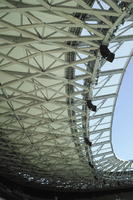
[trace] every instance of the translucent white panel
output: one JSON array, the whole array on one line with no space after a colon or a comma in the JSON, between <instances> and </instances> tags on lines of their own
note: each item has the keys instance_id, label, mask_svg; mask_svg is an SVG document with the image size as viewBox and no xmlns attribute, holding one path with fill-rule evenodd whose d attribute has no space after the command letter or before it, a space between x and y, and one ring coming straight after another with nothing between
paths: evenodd
<instances>
[{"instance_id":1,"label":"translucent white panel","mask_svg":"<svg viewBox=\"0 0 133 200\"><path fill-rule=\"evenodd\" d=\"M113 105L114 101L114 98L109 98L111 99L107 99L103 105L104 107L108 106Z\"/></svg>"},{"instance_id":2,"label":"translucent white panel","mask_svg":"<svg viewBox=\"0 0 133 200\"><path fill-rule=\"evenodd\" d=\"M86 21L86 23L91 24L98 24L98 22L96 21Z\"/></svg>"},{"instance_id":3,"label":"translucent white panel","mask_svg":"<svg viewBox=\"0 0 133 200\"><path fill-rule=\"evenodd\" d=\"M106 84L105 86L117 84L119 84L120 78L121 78L121 74L116 74L115 76L114 74ZM117 85L117 87L118 87L118 86Z\"/></svg>"},{"instance_id":4,"label":"translucent white panel","mask_svg":"<svg viewBox=\"0 0 133 200\"><path fill-rule=\"evenodd\" d=\"M105 117L102 121L102 123L106 123L111 122L111 117Z\"/></svg>"},{"instance_id":5,"label":"translucent white panel","mask_svg":"<svg viewBox=\"0 0 133 200\"><path fill-rule=\"evenodd\" d=\"M90 120L90 121L89 125L92 126L97 124L99 120L100 119L93 119L95 120Z\"/></svg>"},{"instance_id":6,"label":"translucent white panel","mask_svg":"<svg viewBox=\"0 0 133 200\"><path fill-rule=\"evenodd\" d=\"M79 70L76 69L75 71L75 75L84 75L86 73Z\"/></svg>"},{"instance_id":7,"label":"translucent white panel","mask_svg":"<svg viewBox=\"0 0 133 200\"><path fill-rule=\"evenodd\" d=\"M100 95L105 95L109 94L114 93L117 91L117 87L116 86L114 87L104 88L100 90L97 94L97 95L102 96ZM97 93L94 93L94 97L95 95Z\"/></svg>"},{"instance_id":8,"label":"translucent white panel","mask_svg":"<svg viewBox=\"0 0 133 200\"><path fill-rule=\"evenodd\" d=\"M103 83L104 84L108 79L108 75L104 76L99 77L98 81L98 85L97 84L96 88L99 87L100 87L101 84L101 87Z\"/></svg>"},{"instance_id":9,"label":"translucent white panel","mask_svg":"<svg viewBox=\"0 0 133 200\"><path fill-rule=\"evenodd\" d=\"M81 58L84 59L82 58L86 58L89 57L85 54L77 53L76 56L76 60L79 60L77 59Z\"/></svg>"},{"instance_id":10,"label":"translucent white panel","mask_svg":"<svg viewBox=\"0 0 133 200\"><path fill-rule=\"evenodd\" d=\"M133 31L133 28L131 28L127 30L121 34L121 36L128 35L132 35Z\"/></svg>"},{"instance_id":11,"label":"translucent white panel","mask_svg":"<svg viewBox=\"0 0 133 200\"><path fill-rule=\"evenodd\" d=\"M93 6L93 8L99 9L103 9L107 10L111 7L110 6L101 0L98 0L97 2L96 0Z\"/></svg>"},{"instance_id":12,"label":"translucent white panel","mask_svg":"<svg viewBox=\"0 0 133 200\"><path fill-rule=\"evenodd\" d=\"M124 68L125 64L127 60L127 58L123 58L119 59L115 59L112 63L108 62L107 62L103 65L101 69L102 71L106 70L110 70Z\"/></svg>"},{"instance_id":13,"label":"translucent white panel","mask_svg":"<svg viewBox=\"0 0 133 200\"><path fill-rule=\"evenodd\" d=\"M130 21L124 21L124 22L120 24L118 29L115 33L115 35L118 35L121 31L127 29L125 28L132 24L132 22Z\"/></svg>"},{"instance_id":14,"label":"translucent white panel","mask_svg":"<svg viewBox=\"0 0 133 200\"><path fill-rule=\"evenodd\" d=\"M133 45L133 41L126 41L126 43L125 41L117 51L116 53L116 57L129 56L130 52L131 52ZM120 61L121 63L121 59L117 59Z\"/></svg>"},{"instance_id":15,"label":"translucent white panel","mask_svg":"<svg viewBox=\"0 0 133 200\"><path fill-rule=\"evenodd\" d=\"M82 37L83 36L89 35L87 36L91 35L87 30L83 28L83 29L81 33Z\"/></svg>"},{"instance_id":16,"label":"translucent white panel","mask_svg":"<svg viewBox=\"0 0 133 200\"><path fill-rule=\"evenodd\" d=\"M97 112L97 114L102 114L106 112L112 112L113 111L113 107L108 107L106 108L100 108Z\"/></svg>"},{"instance_id":17,"label":"translucent white panel","mask_svg":"<svg viewBox=\"0 0 133 200\"><path fill-rule=\"evenodd\" d=\"M106 128L110 128L110 123L106 123L108 124L103 124L93 127L95 126L90 127L90 131L94 131Z\"/></svg>"},{"instance_id":18,"label":"translucent white panel","mask_svg":"<svg viewBox=\"0 0 133 200\"><path fill-rule=\"evenodd\" d=\"M96 130L107 128L111 127L110 126L110 123L104 124L101 123L101 124L97 126Z\"/></svg>"},{"instance_id":19,"label":"translucent white panel","mask_svg":"<svg viewBox=\"0 0 133 200\"><path fill-rule=\"evenodd\" d=\"M76 82L82 85L84 84L83 78L82 80L77 80Z\"/></svg>"},{"instance_id":20,"label":"translucent white panel","mask_svg":"<svg viewBox=\"0 0 133 200\"><path fill-rule=\"evenodd\" d=\"M105 137L107 138L102 137L99 139L98 140L96 143L106 142L107 141L110 145L110 140L109 142L110 137Z\"/></svg>"},{"instance_id":21,"label":"translucent white panel","mask_svg":"<svg viewBox=\"0 0 133 200\"><path fill-rule=\"evenodd\" d=\"M97 106L102 104L102 100L93 100L94 104L97 105Z\"/></svg>"},{"instance_id":22,"label":"translucent white panel","mask_svg":"<svg viewBox=\"0 0 133 200\"><path fill-rule=\"evenodd\" d=\"M103 137L110 136L110 131L105 131L102 135Z\"/></svg>"},{"instance_id":23,"label":"translucent white panel","mask_svg":"<svg viewBox=\"0 0 133 200\"><path fill-rule=\"evenodd\" d=\"M79 67L86 70L87 66L87 64L83 64L85 63L81 64L77 64L76 66L80 66Z\"/></svg>"},{"instance_id":24,"label":"translucent white panel","mask_svg":"<svg viewBox=\"0 0 133 200\"><path fill-rule=\"evenodd\" d=\"M115 49L116 51L116 49L120 44L117 42L113 42L109 43L109 46L108 46L111 52L112 50L112 53Z\"/></svg>"}]
</instances>

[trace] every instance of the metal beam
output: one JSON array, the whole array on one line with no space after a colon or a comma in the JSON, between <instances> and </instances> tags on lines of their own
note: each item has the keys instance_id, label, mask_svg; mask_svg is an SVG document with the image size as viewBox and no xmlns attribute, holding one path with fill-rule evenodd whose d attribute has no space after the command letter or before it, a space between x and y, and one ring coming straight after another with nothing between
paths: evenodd
<instances>
[{"instance_id":1,"label":"metal beam","mask_svg":"<svg viewBox=\"0 0 133 200\"><path fill-rule=\"evenodd\" d=\"M94 159L98 157L105 156L110 154L114 154L113 153L112 151L107 151L109 152L99 153L92 155L92 156Z\"/></svg>"},{"instance_id":2,"label":"metal beam","mask_svg":"<svg viewBox=\"0 0 133 200\"><path fill-rule=\"evenodd\" d=\"M117 69L111 70L101 71L99 75L101 76L99 77L104 76L112 75L124 73L125 69L121 68L122 69Z\"/></svg>"},{"instance_id":3,"label":"metal beam","mask_svg":"<svg viewBox=\"0 0 133 200\"><path fill-rule=\"evenodd\" d=\"M90 120L94 120L98 118L103 118L107 117L112 116L112 112L107 112L109 113L104 113L97 115L97 114L90 116Z\"/></svg>"},{"instance_id":4,"label":"metal beam","mask_svg":"<svg viewBox=\"0 0 133 200\"><path fill-rule=\"evenodd\" d=\"M116 97L117 93L112 93L110 94L98 96L94 96L93 99L93 101L101 100L106 99L112 98Z\"/></svg>"}]
</instances>

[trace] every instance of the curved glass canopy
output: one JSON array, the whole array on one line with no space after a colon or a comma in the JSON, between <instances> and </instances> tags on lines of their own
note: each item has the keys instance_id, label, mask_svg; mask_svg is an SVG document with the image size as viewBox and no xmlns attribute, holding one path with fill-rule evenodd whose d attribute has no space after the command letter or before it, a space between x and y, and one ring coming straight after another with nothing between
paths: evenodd
<instances>
[{"instance_id":1,"label":"curved glass canopy","mask_svg":"<svg viewBox=\"0 0 133 200\"><path fill-rule=\"evenodd\" d=\"M117 186L119 181L123 182L129 177L132 172L133 163L129 161L122 161L117 159L112 148L111 135L113 115L116 101L123 75L132 55L132 10L133 6L132 2L105 0L100 1L96 0L89 1L75 0L51 0L47 1L39 0L1 0L0 5L0 101L0 113L1 117L0 128L0 160L1 174L19 180L27 179L32 182L37 182L49 187L79 189L89 189L97 187L105 187L112 183ZM115 53L115 59L111 64L101 57L99 48L101 44L109 45L109 49ZM93 113L87 108L86 101L91 99L97 107L97 112ZM128 50L126 56L123 50L128 44Z\"/></svg>"}]
</instances>

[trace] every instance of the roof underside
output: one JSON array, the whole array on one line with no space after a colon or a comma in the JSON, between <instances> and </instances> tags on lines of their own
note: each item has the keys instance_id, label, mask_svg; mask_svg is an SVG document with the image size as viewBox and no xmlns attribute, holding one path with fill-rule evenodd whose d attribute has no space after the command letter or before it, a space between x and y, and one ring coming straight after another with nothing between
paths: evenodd
<instances>
[{"instance_id":1,"label":"roof underside","mask_svg":"<svg viewBox=\"0 0 133 200\"><path fill-rule=\"evenodd\" d=\"M116 100L123 75L132 55L132 42L133 37L132 33L132 3L128 3L124 5L119 1L108 0L96 1L68 0L51 0L47 1L39 0L2 0L0 3L0 114L1 118L0 125L0 165L1 169L0 174L21 180L25 178L29 181L37 182L50 187L77 188L84 189L92 187L100 187L95 182L101 173L107 181L117 180L115 182L122 181L129 176L133 166L132 162L117 159L112 149L111 138L112 118ZM106 44L110 43L109 47L116 55L114 62L110 64L100 57L99 48L101 43ZM86 99L92 98L98 110L95 114L89 111L86 105ZM84 140L87 136L92 143L91 147L86 144ZM127 44L129 49L126 55L122 55L123 50ZM101 184L103 185L104 178Z\"/></svg>"}]
</instances>

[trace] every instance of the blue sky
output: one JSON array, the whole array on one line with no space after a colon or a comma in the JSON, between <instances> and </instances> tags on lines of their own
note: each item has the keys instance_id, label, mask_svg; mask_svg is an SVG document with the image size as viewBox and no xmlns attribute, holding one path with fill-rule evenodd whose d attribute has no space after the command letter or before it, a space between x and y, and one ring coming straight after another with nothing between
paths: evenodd
<instances>
[{"instance_id":1,"label":"blue sky","mask_svg":"<svg viewBox=\"0 0 133 200\"><path fill-rule=\"evenodd\" d=\"M133 76L133 59L132 57L128 66L122 82L117 101L115 111L113 122L112 139L112 140L114 151L117 157L123 160L133 160L133 82L132 84Z\"/></svg>"}]
</instances>

